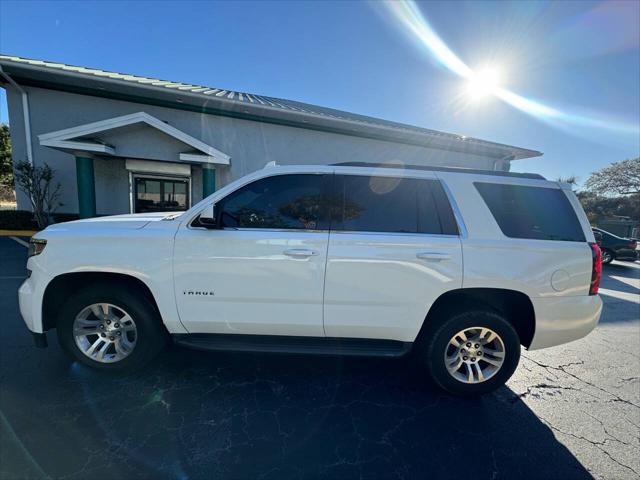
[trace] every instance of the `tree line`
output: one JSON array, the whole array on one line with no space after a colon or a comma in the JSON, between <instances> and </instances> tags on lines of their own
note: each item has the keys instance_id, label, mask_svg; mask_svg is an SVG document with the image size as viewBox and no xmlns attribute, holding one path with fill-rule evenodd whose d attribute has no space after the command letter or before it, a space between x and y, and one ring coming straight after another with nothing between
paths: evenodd
<instances>
[{"instance_id":1,"label":"tree line","mask_svg":"<svg viewBox=\"0 0 640 480\"><path fill-rule=\"evenodd\" d=\"M640 157L635 158L619 161L592 173L584 184L584 188L575 192L578 197L591 223L596 223L610 217L621 216L628 217L640 225ZM577 187L577 177L558 178L558 181L567 182Z\"/></svg>"}]
</instances>

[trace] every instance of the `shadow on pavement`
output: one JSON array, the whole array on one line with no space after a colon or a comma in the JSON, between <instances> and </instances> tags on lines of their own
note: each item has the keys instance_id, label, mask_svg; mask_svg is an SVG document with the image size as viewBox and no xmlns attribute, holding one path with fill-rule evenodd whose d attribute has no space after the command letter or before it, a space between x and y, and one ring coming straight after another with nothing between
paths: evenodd
<instances>
[{"instance_id":1,"label":"shadow on pavement","mask_svg":"<svg viewBox=\"0 0 640 480\"><path fill-rule=\"evenodd\" d=\"M49 332L49 349L36 350L18 314L16 291L24 271L25 251L15 249L12 255L0 255L4 274L0 278L0 478L90 478L94 479L173 478L374 478L567 479L590 478L589 474L552 432L508 387L476 401L451 398L418 378L406 360L396 360L206 353L170 347L151 368L131 376L119 377L97 373L68 362L55 341L55 332Z\"/></svg>"},{"instance_id":2,"label":"shadow on pavement","mask_svg":"<svg viewBox=\"0 0 640 480\"><path fill-rule=\"evenodd\" d=\"M603 312L600 322L601 324L610 323L633 322L640 320L640 262L615 262L603 267L603 276L600 287L600 295L606 307Z\"/></svg>"},{"instance_id":3,"label":"shadow on pavement","mask_svg":"<svg viewBox=\"0 0 640 480\"><path fill-rule=\"evenodd\" d=\"M16 456L2 458L0 477L77 476L83 478L341 478L458 478L470 475L473 479L526 478L590 478L582 466L525 404L507 388L476 401L448 397L426 383L415 380L406 361L272 355L213 354L170 348L156 366L125 379L99 374L65 361L58 349L35 353L25 347L25 354L36 358L20 365L3 363L1 408L12 435L4 428L2 435Z\"/></svg>"},{"instance_id":4,"label":"shadow on pavement","mask_svg":"<svg viewBox=\"0 0 640 480\"><path fill-rule=\"evenodd\" d=\"M620 262L621 263L610 264L603 267L603 278L601 283L602 287L628 293L640 294L640 286L630 284L635 280L636 284L640 278L640 264L634 263L630 263L628 264ZM620 279L630 282L626 283Z\"/></svg>"}]
</instances>

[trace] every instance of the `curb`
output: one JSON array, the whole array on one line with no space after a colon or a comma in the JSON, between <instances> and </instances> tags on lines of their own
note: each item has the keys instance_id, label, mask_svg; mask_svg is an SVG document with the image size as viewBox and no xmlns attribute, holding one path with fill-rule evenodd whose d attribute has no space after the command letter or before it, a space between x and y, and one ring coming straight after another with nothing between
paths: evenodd
<instances>
[{"instance_id":1,"label":"curb","mask_svg":"<svg viewBox=\"0 0 640 480\"><path fill-rule=\"evenodd\" d=\"M29 230L8 230L0 229L0 236L29 236L29 237L34 235L38 232L37 231Z\"/></svg>"}]
</instances>

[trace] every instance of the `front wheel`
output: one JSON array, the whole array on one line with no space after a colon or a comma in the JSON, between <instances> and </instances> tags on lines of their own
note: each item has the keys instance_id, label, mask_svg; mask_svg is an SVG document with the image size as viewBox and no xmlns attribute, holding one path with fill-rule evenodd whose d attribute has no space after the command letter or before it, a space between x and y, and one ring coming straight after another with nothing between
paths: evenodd
<instances>
[{"instance_id":1,"label":"front wheel","mask_svg":"<svg viewBox=\"0 0 640 480\"><path fill-rule=\"evenodd\" d=\"M509 322L496 312L479 310L454 314L433 330L433 334L427 339L426 358L429 373L438 385L451 393L464 396L480 395L494 390L505 384L517 367L520 356L520 344L518 335Z\"/></svg>"},{"instance_id":2,"label":"front wheel","mask_svg":"<svg viewBox=\"0 0 640 480\"><path fill-rule=\"evenodd\" d=\"M165 345L167 336L154 307L144 294L133 289L127 289L107 284L97 284L86 287L71 296L61 309L58 316L57 331L59 342L65 351L78 361L93 368L110 371L135 370L149 362Z\"/></svg>"}]
</instances>

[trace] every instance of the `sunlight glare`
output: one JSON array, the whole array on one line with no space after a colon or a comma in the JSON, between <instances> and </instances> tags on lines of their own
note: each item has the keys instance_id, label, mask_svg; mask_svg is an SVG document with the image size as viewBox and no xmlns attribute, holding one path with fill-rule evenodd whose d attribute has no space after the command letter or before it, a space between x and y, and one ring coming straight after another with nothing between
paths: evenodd
<instances>
[{"instance_id":1,"label":"sunlight glare","mask_svg":"<svg viewBox=\"0 0 640 480\"><path fill-rule=\"evenodd\" d=\"M474 100L482 99L495 94L499 90L501 82L501 77L498 71L494 68L487 68L474 73L467 78L466 91L467 95Z\"/></svg>"},{"instance_id":2,"label":"sunlight glare","mask_svg":"<svg viewBox=\"0 0 640 480\"><path fill-rule=\"evenodd\" d=\"M386 0L383 4L407 34L422 47L438 65L447 69L466 81L466 92L473 100L491 96L499 99L538 120L563 129L572 127L574 133L582 133L583 128L603 129L618 133L637 135L640 133L640 124L636 121L622 121L599 112L584 113L574 107L572 111L552 106L535 99L526 97L501 86L500 72L492 69L475 72L441 39L418 7L415 1L410 0L398 1Z\"/></svg>"}]
</instances>

